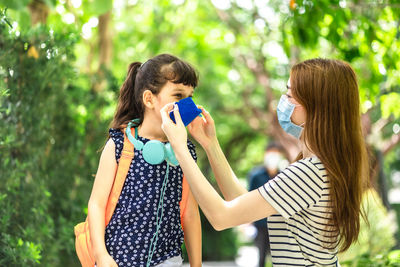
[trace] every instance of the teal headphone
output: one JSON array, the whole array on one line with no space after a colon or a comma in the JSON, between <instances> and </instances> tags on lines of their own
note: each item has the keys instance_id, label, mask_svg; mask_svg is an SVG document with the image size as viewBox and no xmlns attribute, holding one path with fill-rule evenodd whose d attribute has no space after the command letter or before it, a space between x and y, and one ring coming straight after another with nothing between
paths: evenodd
<instances>
[{"instance_id":1,"label":"teal headphone","mask_svg":"<svg viewBox=\"0 0 400 267\"><path fill-rule=\"evenodd\" d=\"M179 163L175 156L174 152L170 143L163 144L163 143L157 140L150 140L145 144L141 141L137 139L138 137L138 129L136 126L140 123L140 119L134 119L127 124L126 133L129 140L134 146L137 149L142 151L143 157L146 162L150 164L155 165L162 163L165 159L171 166L179 166ZM135 129L135 137L132 136L131 129L133 126Z\"/></svg>"}]
</instances>

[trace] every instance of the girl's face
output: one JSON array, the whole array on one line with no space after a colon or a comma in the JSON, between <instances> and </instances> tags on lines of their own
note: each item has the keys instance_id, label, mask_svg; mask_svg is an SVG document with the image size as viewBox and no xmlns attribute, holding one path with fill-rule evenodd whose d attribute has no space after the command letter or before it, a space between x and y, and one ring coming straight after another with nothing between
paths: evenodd
<instances>
[{"instance_id":1,"label":"girl's face","mask_svg":"<svg viewBox=\"0 0 400 267\"><path fill-rule=\"evenodd\" d=\"M293 97L292 92L290 85L290 79L289 79L287 84L287 88L288 90L286 94L286 95L291 103L296 105L296 106L292 114L291 119L294 124L299 125L299 126L304 124L306 120L306 112L303 106Z\"/></svg>"},{"instance_id":2,"label":"girl's face","mask_svg":"<svg viewBox=\"0 0 400 267\"><path fill-rule=\"evenodd\" d=\"M194 89L193 87L182 84L176 84L169 81L168 81L160 91L158 94L154 96L154 109L155 111L158 115L161 121L161 117L160 110L167 104L173 102L177 102L182 99L185 98L194 96L193 95Z\"/></svg>"}]
</instances>

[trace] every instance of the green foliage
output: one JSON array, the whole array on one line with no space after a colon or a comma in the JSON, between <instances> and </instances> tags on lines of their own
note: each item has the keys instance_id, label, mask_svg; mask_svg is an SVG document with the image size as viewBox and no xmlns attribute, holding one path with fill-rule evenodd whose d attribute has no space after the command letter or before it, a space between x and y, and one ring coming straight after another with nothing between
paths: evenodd
<instances>
[{"instance_id":1,"label":"green foliage","mask_svg":"<svg viewBox=\"0 0 400 267\"><path fill-rule=\"evenodd\" d=\"M202 235L202 249L203 261L233 261L237 253L239 246L239 241L237 237L234 229L228 229L220 232L216 232L206 218L202 212L201 211ZM188 263L188 257L186 248L183 244L183 253L184 261Z\"/></svg>"},{"instance_id":2,"label":"green foliage","mask_svg":"<svg viewBox=\"0 0 400 267\"><path fill-rule=\"evenodd\" d=\"M111 10L113 2L112 0L86 0L88 1L83 1L83 7L87 13L89 15L96 16L101 15L105 13L110 10Z\"/></svg>"},{"instance_id":3,"label":"green foliage","mask_svg":"<svg viewBox=\"0 0 400 267\"><path fill-rule=\"evenodd\" d=\"M31 266L40 264L46 266L77 265L74 255L73 225L84 218L83 203L87 201L89 192L80 188L88 188L92 181L88 179L95 168L97 160L86 157L86 153L96 154L96 147L86 148L88 142L94 140L100 145L105 136L100 133L96 135L86 135L86 130L77 129L75 122L88 115L79 113L79 107L85 103L99 104L98 98L88 94L89 88L85 90L72 85L77 73L71 63L76 59L72 49L80 36L66 27L64 31L55 32L44 26L33 28L28 31L20 32L10 28L4 21L0 25L0 89L1 110L0 117L0 153L3 159L0 164L1 181L0 188L1 193L0 228L1 237L0 256L0 266ZM82 206L70 204L81 202Z\"/></svg>"},{"instance_id":4,"label":"green foliage","mask_svg":"<svg viewBox=\"0 0 400 267\"><path fill-rule=\"evenodd\" d=\"M22 9L26 7L26 5L31 1L29 0L17 0L19 1L11 0L0 0L0 5L10 8L15 9Z\"/></svg>"},{"instance_id":5,"label":"green foliage","mask_svg":"<svg viewBox=\"0 0 400 267\"><path fill-rule=\"evenodd\" d=\"M351 1L305 1L296 1L298 6L293 13L293 20L284 27L288 34L292 33L294 42L301 47L306 43L306 47L300 52L302 58L318 56L335 57L343 59L351 63L355 69L359 78L361 93L361 99L363 103L369 101L381 108L384 118L394 114L395 119L400 117L394 100L399 98L398 84L399 80L399 52L398 24L393 19L400 15L400 9L396 4L373 2L358 3ZM369 109L364 106L363 111Z\"/></svg>"},{"instance_id":6,"label":"green foliage","mask_svg":"<svg viewBox=\"0 0 400 267\"><path fill-rule=\"evenodd\" d=\"M351 246L348 250L340 255L340 262L347 262L358 261L361 255L368 255L369 258L378 258L390 251L395 243L394 234L396 230L395 219L393 216L388 214L379 197L375 190L371 189L364 194L363 201L363 206L366 212L368 224L363 220L361 220L361 227L358 241Z\"/></svg>"},{"instance_id":7,"label":"green foliage","mask_svg":"<svg viewBox=\"0 0 400 267\"><path fill-rule=\"evenodd\" d=\"M390 121L381 131L383 137L390 138L393 134L394 125L400 123L399 103L400 62L399 23L400 9L396 6L377 1L362 2L358 1L298 0L294 8L290 7L287 0L247 1L251 6L243 6L244 1L230 1L230 8L220 10L209 1L193 0L180 2L162 0L136 1L83 0L79 7L53 0L42 1L51 9L45 26L36 29L30 25L29 1L0 0L0 7L9 7L10 20L0 13L0 152L2 159L0 166L1 179L0 190L0 265L11 266L70 266L77 265L74 249L72 228L83 218L99 157L98 150L105 141L107 125L113 115L119 88L125 77L128 64L133 61L144 61L159 53L172 53L192 63L200 72L200 86L196 89L194 99L210 111L216 123L219 140L236 174L243 179L252 167L262 161L263 149L268 138L269 121L261 120L259 126L252 109L267 110L266 95L267 91L250 67L257 63L265 69L274 102L284 90L292 63L313 57L339 58L349 61L356 70L359 80L363 111L370 109L373 123L383 117ZM203 259L229 259L235 256L237 243L233 230L216 232L203 221ZM110 68L98 72L98 25L89 26L100 15L112 9L112 24L113 60ZM378 262L380 245L386 252L392 243L380 240L379 229L373 228L375 236L366 238L375 244L368 257ZM400 168L400 151L398 147L386 156L385 170L388 175ZM198 164L205 174L214 183L205 152L198 146ZM105 78L106 90L96 91L93 86ZM92 37L81 38L83 30L90 26ZM357 256L367 251L363 248L354 253L354 261L365 260ZM66 15L74 15L74 23L68 25L65 21ZM372 212L373 220L379 222L378 213ZM246 103L243 98L249 91L250 96ZM387 254L380 259L390 259Z\"/></svg>"},{"instance_id":8,"label":"green foliage","mask_svg":"<svg viewBox=\"0 0 400 267\"><path fill-rule=\"evenodd\" d=\"M220 232L216 232L211 225L203 215L202 218L202 230L203 252L203 261L221 261L234 260L236 255L239 244L235 234L234 229L228 229Z\"/></svg>"},{"instance_id":9,"label":"green foliage","mask_svg":"<svg viewBox=\"0 0 400 267\"><path fill-rule=\"evenodd\" d=\"M341 262L342 267L343 266L356 267L396 267L400 266L400 250L393 250L388 253L380 254L373 256L367 253L359 256L353 260Z\"/></svg>"}]
</instances>

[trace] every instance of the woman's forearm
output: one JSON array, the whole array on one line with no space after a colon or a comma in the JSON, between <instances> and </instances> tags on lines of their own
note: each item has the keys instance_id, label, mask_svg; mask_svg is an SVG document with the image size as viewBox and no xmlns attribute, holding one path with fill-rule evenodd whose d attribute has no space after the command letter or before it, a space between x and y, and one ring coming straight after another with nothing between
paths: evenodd
<instances>
[{"instance_id":1,"label":"woman's forearm","mask_svg":"<svg viewBox=\"0 0 400 267\"><path fill-rule=\"evenodd\" d=\"M176 156L184 173L187 180L190 186L191 191L200 207L207 218L216 230L220 228L219 222L220 223L222 218L218 218L224 213L220 211L222 211L225 206L224 201L218 194L204 176L193 159L186 147L186 149L175 151Z\"/></svg>"},{"instance_id":2,"label":"woman's forearm","mask_svg":"<svg viewBox=\"0 0 400 267\"><path fill-rule=\"evenodd\" d=\"M227 200L231 200L247 192L246 188L243 187L237 178L230 166L217 140L215 140L212 144L205 148L205 150L217 182L220 189L226 201Z\"/></svg>"},{"instance_id":3,"label":"woman's forearm","mask_svg":"<svg viewBox=\"0 0 400 267\"><path fill-rule=\"evenodd\" d=\"M269 216L276 213L273 207L261 196L257 190L245 193L230 201L224 201L207 180L204 176L186 148L186 149L177 149L175 153L182 169L189 184L192 192L200 207L210 223L217 230L222 230L245 223L249 223Z\"/></svg>"}]
</instances>

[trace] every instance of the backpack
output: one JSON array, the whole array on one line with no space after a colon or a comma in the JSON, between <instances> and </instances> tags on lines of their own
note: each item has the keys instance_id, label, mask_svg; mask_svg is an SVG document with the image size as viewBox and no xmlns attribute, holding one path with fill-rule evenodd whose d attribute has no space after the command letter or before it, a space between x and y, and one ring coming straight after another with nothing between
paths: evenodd
<instances>
[{"instance_id":1,"label":"backpack","mask_svg":"<svg viewBox=\"0 0 400 267\"><path fill-rule=\"evenodd\" d=\"M123 130L124 136L124 144L113 185L107 202L105 216L105 226L107 226L113 214L130 167L131 162L134 157L134 146L128 139L124 128ZM92 267L95 265L95 261L92 249L92 246L89 228L88 217L85 221L78 224L74 227L75 239L75 246L77 255L81 263L82 267ZM184 176L183 178L182 185L182 198L180 204L180 214L182 227L183 229L183 217L185 213L189 190L189 186Z\"/></svg>"}]
</instances>

